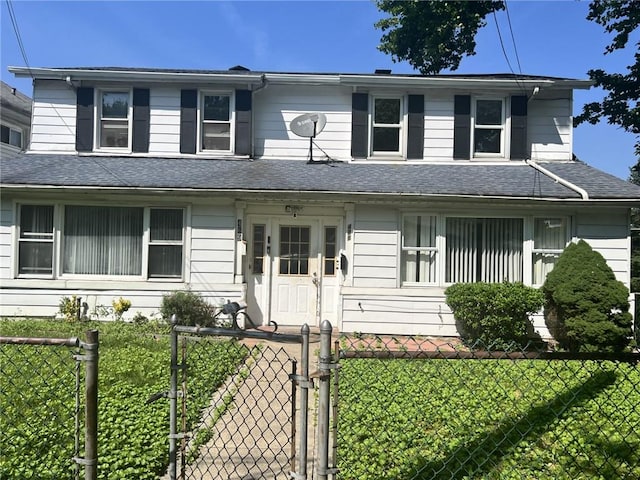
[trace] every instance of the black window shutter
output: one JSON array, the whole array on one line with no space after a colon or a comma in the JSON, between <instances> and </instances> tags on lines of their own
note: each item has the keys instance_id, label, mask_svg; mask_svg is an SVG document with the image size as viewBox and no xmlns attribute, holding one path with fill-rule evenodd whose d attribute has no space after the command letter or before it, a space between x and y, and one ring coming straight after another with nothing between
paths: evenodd
<instances>
[{"instance_id":1,"label":"black window shutter","mask_svg":"<svg viewBox=\"0 0 640 480\"><path fill-rule=\"evenodd\" d=\"M249 90L236 90L235 95L235 154L240 155L251 155L252 125L252 92Z\"/></svg>"},{"instance_id":2,"label":"black window shutter","mask_svg":"<svg viewBox=\"0 0 640 480\"><path fill-rule=\"evenodd\" d=\"M528 100L526 95L521 96L511 96L511 125L510 158L519 160L528 158L527 131L527 110Z\"/></svg>"},{"instance_id":3,"label":"black window shutter","mask_svg":"<svg viewBox=\"0 0 640 480\"><path fill-rule=\"evenodd\" d=\"M197 90L190 90L186 89L181 91L181 110L180 133L180 153L196 153L197 118Z\"/></svg>"},{"instance_id":4,"label":"black window shutter","mask_svg":"<svg viewBox=\"0 0 640 480\"><path fill-rule=\"evenodd\" d=\"M453 159L470 159L471 125L471 119L470 115L471 105L471 97L467 95L455 95L454 100L454 148Z\"/></svg>"},{"instance_id":5,"label":"black window shutter","mask_svg":"<svg viewBox=\"0 0 640 480\"><path fill-rule=\"evenodd\" d=\"M351 153L353 158L366 158L368 155L368 94L364 93L352 93L352 121L351 144Z\"/></svg>"},{"instance_id":6,"label":"black window shutter","mask_svg":"<svg viewBox=\"0 0 640 480\"><path fill-rule=\"evenodd\" d=\"M141 152L145 153L149 151L150 110L150 89L133 88L133 127L132 152Z\"/></svg>"},{"instance_id":7,"label":"black window shutter","mask_svg":"<svg viewBox=\"0 0 640 480\"><path fill-rule=\"evenodd\" d=\"M77 96L76 127L76 150L79 152L93 151L94 123L94 89L90 87L79 87L76 92Z\"/></svg>"},{"instance_id":8,"label":"black window shutter","mask_svg":"<svg viewBox=\"0 0 640 480\"><path fill-rule=\"evenodd\" d=\"M424 95L408 95L408 130L407 159L422 159L424 155Z\"/></svg>"}]
</instances>

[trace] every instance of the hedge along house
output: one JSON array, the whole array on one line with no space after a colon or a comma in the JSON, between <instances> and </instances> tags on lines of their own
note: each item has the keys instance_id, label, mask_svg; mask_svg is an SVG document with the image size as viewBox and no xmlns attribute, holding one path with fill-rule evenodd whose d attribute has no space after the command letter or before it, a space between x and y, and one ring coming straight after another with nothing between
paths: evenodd
<instances>
[{"instance_id":1,"label":"hedge along house","mask_svg":"<svg viewBox=\"0 0 640 480\"><path fill-rule=\"evenodd\" d=\"M157 313L163 293L187 289L200 293L217 305L231 299L246 303L254 321L274 320L281 325L317 324L324 318L343 331L457 336L454 319L444 300L444 289L452 283L517 281L540 286L567 242L583 238L605 257L620 281L630 284L630 208L640 203L640 188L572 159L572 90L591 86L587 81L523 75L394 75L387 71L368 74L256 73L241 67L220 71L111 68L9 68L18 77L34 76L32 127L29 152L2 155L1 241L2 316L55 316L61 296L80 295L92 311L121 296L133 301L128 315ZM547 333L541 315L535 325L544 337Z\"/></svg>"}]
</instances>

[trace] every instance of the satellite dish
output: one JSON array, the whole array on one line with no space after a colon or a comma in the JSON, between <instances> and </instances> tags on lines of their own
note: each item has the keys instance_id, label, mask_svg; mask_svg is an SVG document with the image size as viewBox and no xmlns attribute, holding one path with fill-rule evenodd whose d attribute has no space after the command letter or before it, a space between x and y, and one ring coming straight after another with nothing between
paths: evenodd
<instances>
[{"instance_id":1,"label":"satellite dish","mask_svg":"<svg viewBox=\"0 0 640 480\"><path fill-rule=\"evenodd\" d=\"M324 128L326 124L326 116L322 113L308 113L295 117L290 123L290 130L298 136L308 138L315 138Z\"/></svg>"}]
</instances>

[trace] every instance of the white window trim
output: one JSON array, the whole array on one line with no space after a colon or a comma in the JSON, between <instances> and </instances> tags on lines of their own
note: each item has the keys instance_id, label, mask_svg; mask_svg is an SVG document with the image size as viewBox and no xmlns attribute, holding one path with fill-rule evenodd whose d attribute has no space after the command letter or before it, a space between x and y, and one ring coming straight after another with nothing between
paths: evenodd
<instances>
[{"instance_id":1,"label":"white window trim","mask_svg":"<svg viewBox=\"0 0 640 480\"><path fill-rule=\"evenodd\" d=\"M403 288L428 287L436 286L446 288L454 283L445 282L446 274L446 218L489 218L522 219L523 223L522 268L522 281L525 285L538 287L542 284L533 284L533 254L538 253L562 253L563 249L534 249L535 219L544 218L560 218L565 221L566 229L566 237L565 248L571 240L572 217L565 212L559 212L555 214L515 215L486 212L480 215L451 212L443 213L436 213L428 211L407 211L401 213L398 235L398 287ZM404 247L404 216L436 216L436 236L435 247L419 247L420 251L435 251L436 282L404 282L401 274L403 266L402 251L416 251L417 247Z\"/></svg>"},{"instance_id":2,"label":"white window trim","mask_svg":"<svg viewBox=\"0 0 640 480\"><path fill-rule=\"evenodd\" d=\"M130 88L120 88L116 87L112 88L107 87L103 88L96 88L94 107L94 151L103 152L132 153L133 117L133 90ZM101 137L102 107L102 97L103 93L127 93L129 97L127 118L128 126L128 143L127 147L105 147L101 146Z\"/></svg>"},{"instance_id":3,"label":"white window trim","mask_svg":"<svg viewBox=\"0 0 640 480\"><path fill-rule=\"evenodd\" d=\"M209 155L213 154L220 155L233 155L235 151L235 92L230 90L198 90L198 97L197 120L197 146L196 151L198 154ZM224 96L228 96L229 100L230 146L229 150L208 150L202 148L202 126L205 121L203 118L205 96L215 96L213 95ZM209 123L227 123L219 121L206 121Z\"/></svg>"},{"instance_id":4,"label":"white window trim","mask_svg":"<svg viewBox=\"0 0 640 480\"><path fill-rule=\"evenodd\" d=\"M430 286L439 285L441 276L440 267L440 258L441 254L440 243L440 215L432 212L406 212L401 215L400 234L400 262L402 263L403 252L435 252L435 278L433 282L418 282L404 281L399 277L400 286ZM406 217L417 217L415 216L428 217L435 217L436 231L434 246L422 246L418 247L405 245L405 238L404 225ZM402 265L400 265L399 273L402 271Z\"/></svg>"},{"instance_id":5,"label":"white window trim","mask_svg":"<svg viewBox=\"0 0 640 480\"><path fill-rule=\"evenodd\" d=\"M407 114L407 99L406 95L394 94L372 94L370 97L369 114L368 144L369 157L375 159L393 158L391 159L406 158ZM376 99L396 99L400 101L400 119L399 124L375 124L375 103ZM373 132L375 127L395 128L399 128L399 149L397 152L387 151L373 151Z\"/></svg>"},{"instance_id":6,"label":"white window trim","mask_svg":"<svg viewBox=\"0 0 640 480\"><path fill-rule=\"evenodd\" d=\"M186 266L190 263L190 255L189 248L191 240L188 220L190 216L190 209L188 205L165 206L149 205L112 204L108 207L130 207L143 209L143 223L141 268L141 275L91 275L63 273L64 235L64 211L66 206L86 205L79 203L64 203L40 202L26 199L14 202L14 210L16 219L13 231L13 248L14 256L12 277L24 279L46 279L104 281L140 281L164 283L173 282L189 282L189 272ZM52 246L52 274L19 274L20 220L20 205L46 205L54 207ZM183 223L182 242L161 242L165 244L182 244L182 269L180 277L149 277L148 272L148 264L150 241L150 213L151 209L181 209L183 213Z\"/></svg>"},{"instance_id":7,"label":"white window trim","mask_svg":"<svg viewBox=\"0 0 640 480\"><path fill-rule=\"evenodd\" d=\"M15 219L12 238L13 251L15 252L14 259L11 265L13 271L11 273L12 278L37 279L51 279L55 278L57 270L57 262L58 230L56 227L56 223L59 214L58 210L58 206L51 202L25 201L23 202L14 202L13 210L15 213ZM20 273L20 255L19 255L21 239L21 214L20 210L22 205L53 206L53 230L51 238L52 248L52 265L51 274L32 274Z\"/></svg>"},{"instance_id":8,"label":"white window trim","mask_svg":"<svg viewBox=\"0 0 640 480\"><path fill-rule=\"evenodd\" d=\"M16 132L20 134L21 138L21 145L17 146L10 143L7 143L1 142L4 147L10 148L16 151L21 151L25 149L25 129L14 124L8 123L3 119L2 123L1 125L9 129L9 142L11 141L11 133Z\"/></svg>"},{"instance_id":9,"label":"white window trim","mask_svg":"<svg viewBox=\"0 0 640 480\"><path fill-rule=\"evenodd\" d=\"M506 158L506 154L508 145L507 135L508 129L508 121L506 113L507 109L507 99L503 97L478 96L480 97L472 97L471 120L471 128L470 143L471 158L483 158L481 159L497 158L502 159ZM501 125L476 125L477 100L490 100L501 101L502 106L501 119ZM475 133L476 129L501 129L500 153L475 152Z\"/></svg>"}]
</instances>

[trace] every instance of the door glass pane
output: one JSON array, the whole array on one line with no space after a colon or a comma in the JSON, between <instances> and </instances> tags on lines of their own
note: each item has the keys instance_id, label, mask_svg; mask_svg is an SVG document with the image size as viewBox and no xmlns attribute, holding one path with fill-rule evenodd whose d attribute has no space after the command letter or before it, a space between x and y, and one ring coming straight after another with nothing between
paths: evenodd
<instances>
[{"instance_id":1,"label":"door glass pane","mask_svg":"<svg viewBox=\"0 0 640 480\"><path fill-rule=\"evenodd\" d=\"M336 257L337 252L336 243L336 227L325 227L324 250L324 275L335 275Z\"/></svg>"},{"instance_id":2,"label":"door glass pane","mask_svg":"<svg viewBox=\"0 0 640 480\"><path fill-rule=\"evenodd\" d=\"M260 274L264 273L264 263L265 241L265 225L253 225L253 252L252 256L253 258L252 269L254 274Z\"/></svg>"},{"instance_id":3,"label":"door glass pane","mask_svg":"<svg viewBox=\"0 0 640 480\"><path fill-rule=\"evenodd\" d=\"M310 237L310 227L286 226L280 226L280 235L279 250L280 254L279 271L280 275L308 275L308 260L310 249L309 239Z\"/></svg>"}]
</instances>

